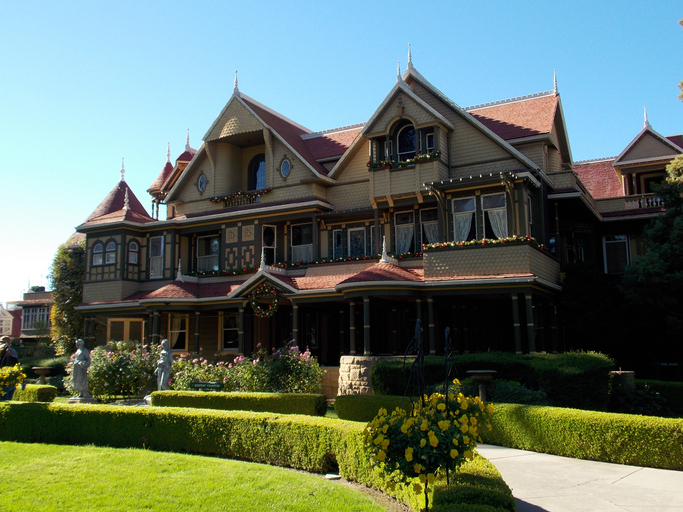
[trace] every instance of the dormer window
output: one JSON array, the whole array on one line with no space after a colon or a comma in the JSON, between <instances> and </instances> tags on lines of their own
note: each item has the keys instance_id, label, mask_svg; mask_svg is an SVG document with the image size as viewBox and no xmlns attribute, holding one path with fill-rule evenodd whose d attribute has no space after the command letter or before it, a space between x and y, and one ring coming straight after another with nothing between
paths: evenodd
<instances>
[{"instance_id":1,"label":"dormer window","mask_svg":"<svg viewBox=\"0 0 683 512\"><path fill-rule=\"evenodd\" d=\"M103 245L100 241L93 246L92 255L92 265L103 265Z\"/></svg>"},{"instance_id":2,"label":"dormer window","mask_svg":"<svg viewBox=\"0 0 683 512\"><path fill-rule=\"evenodd\" d=\"M107 243L105 255L105 263L108 264L114 264L116 261L116 246L115 242L111 241Z\"/></svg>"},{"instance_id":3,"label":"dormer window","mask_svg":"<svg viewBox=\"0 0 683 512\"><path fill-rule=\"evenodd\" d=\"M416 156L416 132L414 126L411 124L405 124L396 130L396 139L397 157L398 161L403 161L408 160Z\"/></svg>"},{"instance_id":4,"label":"dormer window","mask_svg":"<svg viewBox=\"0 0 683 512\"><path fill-rule=\"evenodd\" d=\"M265 154L261 153L253 157L248 166L248 190L259 190L265 188Z\"/></svg>"}]
</instances>

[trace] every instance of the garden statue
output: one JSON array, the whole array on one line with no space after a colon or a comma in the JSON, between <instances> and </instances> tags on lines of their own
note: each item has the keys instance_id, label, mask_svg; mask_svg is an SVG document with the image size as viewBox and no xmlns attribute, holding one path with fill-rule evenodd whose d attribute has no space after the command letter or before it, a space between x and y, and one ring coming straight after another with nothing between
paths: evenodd
<instances>
[{"instance_id":1,"label":"garden statue","mask_svg":"<svg viewBox=\"0 0 683 512\"><path fill-rule=\"evenodd\" d=\"M78 339L76 342L77 350L74 356L72 375L73 388L80 393L80 398L91 398L88 388L88 381L87 370L91 363L90 353L87 348L85 348L83 339Z\"/></svg>"},{"instance_id":2,"label":"garden statue","mask_svg":"<svg viewBox=\"0 0 683 512\"><path fill-rule=\"evenodd\" d=\"M167 338L161 341L161 349L160 357L155 373L157 376L157 388L159 391L164 390L170 390L169 382L171 375L172 364L173 356L171 351L169 348L169 342Z\"/></svg>"}]
</instances>

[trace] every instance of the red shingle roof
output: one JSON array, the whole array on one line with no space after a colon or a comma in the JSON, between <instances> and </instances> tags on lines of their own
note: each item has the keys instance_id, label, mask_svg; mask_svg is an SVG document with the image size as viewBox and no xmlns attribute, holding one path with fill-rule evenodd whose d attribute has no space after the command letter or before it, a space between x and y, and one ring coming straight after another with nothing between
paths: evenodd
<instances>
[{"instance_id":1,"label":"red shingle roof","mask_svg":"<svg viewBox=\"0 0 683 512\"><path fill-rule=\"evenodd\" d=\"M179 281L175 281L159 289L152 291L137 292L126 299L126 301L137 301L147 299L181 299L185 298L190 299L221 297L226 297L234 289L240 286L244 281L236 281L217 283L209 283L205 284L195 283L188 283Z\"/></svg>"},{"instance_id":2,"label":"red shingle roof","mask_svg":"<svg viewBox=\"0 0 683 512\"><path fill-rule=\"evenodd\" d=\"M129 211L137 214L141 220L143 218L149 221L153 220L142 205L128 185L122 178L86 220L86 222L123 210L124 206L126 191L128 191Z\"/></svg>"},{"instance_id":3,"label":"red shingle roof","mask_svg":"<svg viewBox=\"0 0 683 512\"><path fill-rule=\"evenodd\" d=\"M157 177L150 187L146 190L150 193L161 191L161 188L173 171L174 168L170 161L167 161L166 163Z\"/></svg>"},{"instance_id":4,"label":"red shingle roof","mask_svg":"<svg viewBox=\"0 0 683 512\"><path fill-rule=\"evenodd\" d=\"M316 160L334 157L340 157L345 152L355 139L362 129L362 125L349 129L334 131L313 135L304 136L304 141L313 156Z\"/></svg>"},{"instance_id":5,"label":"red shingle roof","mask_svg":"<svg viewBox=\"0 0 683 512\"><path fill-rule=\"evenodd\" d=\"M551 94L544 96L507 102L481 107L469 107L467 111L504 140L508 140L549 133L552 129L558 102L558 96Z\"/></svg>"},{"instance_id":6,"label":"red shingle roof","mask_svg":"<svg viewBox=\"0 0 683 512\"><path fill-rule=\"evenodd\" d=\"M345 280L339 284L344 284L375 281L390 282L404 281L417 282L424 280L415 273L390 263L379 262L367 269Z\"/></svg>"},{"instance_id":7,"label":"red shingle roof","mask_svg":"<svg viewBox=\"0 0 683 512\"><path fill-rule=\"evenodd\" d=\"M674 135L670 136L667 136L666 138L681 148L683 148L683 135Z\"/></svg>"},{"instance_id":8,"label":"red shingle roof","mask_svg":"<svg viewBox=\"0 0 683 512\"><path fill-rule=\"evenodd\" d=\"M574 166L574 171L593 197L597 199L624 196L623 187L613 166L614 159L583 163Z\"/></svg>"}]
</instances>

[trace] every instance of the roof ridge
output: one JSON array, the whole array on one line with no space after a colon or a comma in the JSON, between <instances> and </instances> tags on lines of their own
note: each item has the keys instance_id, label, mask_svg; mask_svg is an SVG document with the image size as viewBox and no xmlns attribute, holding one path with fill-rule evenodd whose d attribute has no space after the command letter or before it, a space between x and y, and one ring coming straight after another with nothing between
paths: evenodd
<instances>
[{"instance_id":1,"label":"roof ridge","mask_svg":"<svg viewBox=\"0 0 683 512\"><path fill-rule=\"evenodd\" d=\"M548 96L555 95L555 91L551 90L547 91L520 96L497 101L480 104L464 107L465 111L496 106L509 103L542 97Z\"/></svg>"},{"instance_id":2,"label":"roof ridge","mask_svg":"<svg viewBox=\"0 0 683 512\"><path fill-rule=\"evenodd\" d=\"M302 140L308 139L328 134L333 133L344 131L348 131L357 128L363 127L367 123L363 122L359 122L361 123L356 123L351 125L347 125L335 128L314 132L309 133L301 135Z\"/></svg>"},{"instance_id":3,"label":"roof ridge","mask_svg":"<svg viewBox=\"0 0 683 512\"><path fill-rule=\"evenodd\" d=\"M575 161L572 163L575 165L580 165L589 163L593 163L607 161L614 161L616 158L616 156L609 156L611 157L606 157L590 159Z\"/></svg>"},{"instance_id":4,"label":"roof ridge","mask_svg":"<svg viewBox=\"0 0 683 512\"><path fill-rule=\"evenodd\" d=\"M280 113L267 106L252 98L240 92L239 97L243 100L249 102L271 114L307 133L312 133L310 129L302 125Z\"/></svg>"}]
</instances>

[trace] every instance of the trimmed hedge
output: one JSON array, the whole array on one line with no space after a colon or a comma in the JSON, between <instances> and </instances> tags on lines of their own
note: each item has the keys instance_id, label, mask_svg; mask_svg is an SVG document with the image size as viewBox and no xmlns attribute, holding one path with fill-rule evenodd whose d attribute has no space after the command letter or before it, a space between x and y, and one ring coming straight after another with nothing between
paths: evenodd
<instances>
[{"instance_id":1,"label":"trimmed hedge","mask_svg":"<svg viewBox=\"0 0 683 512\"><path fill-rule=\"evenodd\" d=\"M391 494L388 484L371 468L363 448L363 431L366 424L298 415L280 415L265 413L170 408L136 408L108 405L21 403L0 403L0 440L9 441L69 444L91 444L116 447L138 447L166 451L185 452L233 458L290 467L321 473L338 470L344 478L375 486ZM449 489L439 486L433 499L436 504L447 503L447 508L434 510L453 510L455 505L467 505L466 510L514 511L514 500L511 492L494 467L481 457L463 467L464 487L455 481ZM399 492L392 492L400 499L407 499L407 488L401 486ZM470 499L477 500L469 507Z\"/></svg>"},{"instance_id":2,"label":"trimmed hedge","mask_svg":"<svg viewBox=\"0 0 683 512\"><path fill-rule=\"evenodd\" d=\"M292 394L245 392L228 392L156 391L151 394L151 402L152 406L171 407L184 407L225 410L237 410L259 412L267 412L285 414L298 414L314 416L325 416L327 409L326 395L320 394Z\"/></svg>"},{"instance_id":3,"label":"trimmed hedge","mask_svg":"<svg viewBox=\"0 0 683 512\"><path fill-rule=\"evenodd\" d=\"M340 419L367 423L376 417L380 408L384 407L390 412L398 408L409 410L412 404L410 398L401 396L375 395L341 395L336 397L334 404L335 411Z\"/></svg>"},{"instance_id":4,"label":"trimmed hedge","mask_svg":"<svg viewBox=\"0 0 683 512\"><path fill-rule=\"evenodd\" d=\"M34 402L52 402L56 396L58 391L56 386L32 384L27 384L23 390L18 386L12 398L13 401Z\"/></svg>"},{"instance_id":5,"label":"trimmed hedge","mask_svg":"<svg viewBox=\"0 0 683 512\"><path fill-rule=\"evenodd\" d=\"M572 352L561 354L551 354L543 353L520 355L504 352L488 352L484 353L468 354L455 356L456 375L461 379L465 378L468 370L488 369L497 371L496 379L517 381L532 389L544 391L547 395L550 402L558 406L600 410L607 409L609 402L610 371L615 367L613 361L605 355L592 352ZM374 365L371 372L372 391L379 395L404 395L410 374L410 359L404 364L399 360L384 360ZM444 357L425 357L424 372L426 385L431 386L443 383L445 374Z\"/></svg>"},{"instance_id":6,"label":"trimmed hedge","mask_svg":"<svg viewBox=\"0 0 683 512\"><path fill-rule=\"evenodd\" d=\"M675 382L652 380L645 380L637 379L636 384L639 389L646 386L652 391L657 393L666 400L666 405L675 415L683 416L683 382Z\"/></svg>"},{"instance_id":7,"label":"trimmed hedge","mask_svg":"<svg viewBox=\"0 0 683 512\"><path fill-rule=\"evenodd\" d=\"M495 404L496 410L491 419L493 431L481 433L485 442L510 447L575 458L664 469L683 470L683 419L676 419L539 406L530 406L515 404Z\"/></svg>"}]
</instances>

